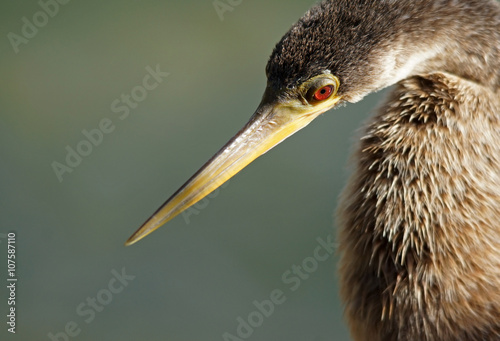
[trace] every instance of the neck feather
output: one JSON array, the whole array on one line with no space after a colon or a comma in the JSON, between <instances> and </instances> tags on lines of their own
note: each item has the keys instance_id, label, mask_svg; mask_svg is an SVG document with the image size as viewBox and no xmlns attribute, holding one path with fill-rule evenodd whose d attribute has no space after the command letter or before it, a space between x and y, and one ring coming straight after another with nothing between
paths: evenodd
<instances>
[{"instance_id":1,"label":"neck feather","mask_svg":"<svg viewBox=\"0 0 500 341\"><path fill-rule=\"evenodd\" d=\"M418 74L436 72L445 72L485 86L496 92L500 87L500 5L495 1L473 1L459 5L463 1L438 1L423 10L428 11L418 22L417 26L410 27L399 24L394 27L407 27L402 32L393 32L390 44L386 43L380 48L389 52L378 57L378 63L383 71L375 90L389 86L409 77ZM397 20L408 20L408 25L411 25L411 20L403 16Z\"/></svg>"}]
</instances>

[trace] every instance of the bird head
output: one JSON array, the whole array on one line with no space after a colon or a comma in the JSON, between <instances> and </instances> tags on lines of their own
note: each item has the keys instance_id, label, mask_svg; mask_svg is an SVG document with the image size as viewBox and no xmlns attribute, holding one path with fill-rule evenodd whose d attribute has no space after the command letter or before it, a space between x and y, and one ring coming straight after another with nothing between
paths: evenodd
<instances>
[{"instance_id":1,"label":"bird head","mask_svg":"<svg viewBox=\"0 0 500 341\"><path fill-rule=\"evenodd\" d=\"M126 246L135 243L212 192L254 160L308 124L321 114L345 101L354 102L360 99L366 94L383 86L384 70L380 70L373 66L370 58L377 54L371 48L378 42L373 35L373 29L365 24L361 14L356 15L355 6L348 17L342 12L350 10L344 6L334 6L330 0L314 7L290 29L276 46L270 57L266 70L268 81L261 103L246 125L218 152L154 213L127 241ZM346 7L350 3L345 1Z\"/></svg>"}]
</instances>

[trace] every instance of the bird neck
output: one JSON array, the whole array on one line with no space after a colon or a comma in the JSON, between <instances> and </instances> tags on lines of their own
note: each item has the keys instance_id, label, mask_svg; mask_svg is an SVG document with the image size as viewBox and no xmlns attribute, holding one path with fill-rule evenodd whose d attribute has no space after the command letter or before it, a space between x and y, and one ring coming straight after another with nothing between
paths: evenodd
<instances>
[{"instance_id":1,"label":"bird neck","mask_svg":"<svg viewBox=\"0 0 500 341\"><path fill-rule=\"evenodd\" d=\"M392 50L380 61L386 71L381 80L387 86L398 82L411 76L419 74L443 71L482 85L489 88L496 93L500 87L500 7L496 1L472 1L468 4L456 5L456 1L448 1L426 2L426 11L433 16L422 16L421 20L414 22L414 27L407 27L406 31L393 33L393 40L390 45Z\"/></svg>"}]
</instances>

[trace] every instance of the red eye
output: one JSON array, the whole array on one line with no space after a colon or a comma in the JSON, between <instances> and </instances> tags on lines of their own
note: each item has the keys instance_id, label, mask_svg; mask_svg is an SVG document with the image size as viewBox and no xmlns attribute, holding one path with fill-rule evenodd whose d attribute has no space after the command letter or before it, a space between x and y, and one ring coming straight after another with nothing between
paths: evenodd
<instances>
[{"instance_id":1,"label":"red eye","mask_svg":"<svg viewBox=\"0 0 500 341\"><path fill-rule=\"evenodd\" d=\"M321 88L314 93L314 99L318 101L322 101L328 99L332 94L334 90L334 89L333 85L328 85Z\"/></svg>"}]
</instances>

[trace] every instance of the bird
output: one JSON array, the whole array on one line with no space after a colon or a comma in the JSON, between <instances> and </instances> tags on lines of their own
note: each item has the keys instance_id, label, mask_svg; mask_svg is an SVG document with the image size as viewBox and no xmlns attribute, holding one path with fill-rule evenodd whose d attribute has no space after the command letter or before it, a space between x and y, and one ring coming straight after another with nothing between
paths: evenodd
<instances>
[{"instance_id":1,"label":"bird","mask_svg":"<svg viewBox=\"0 0 500 341\"><path fill-rule=\"evenodd\" d=\"M357 341L366 340L500 340L500 4L494 0L325 0L314 5L290 29L274 47L266 67L267 85L260 104L246 125L147 220L127 241L126 246L135 243L213 191L251 162L328 110L361 100L369 94L391 86L384 102L362 126L348 167L350 174L337 209L340 292L344 307L344 313L352 338Z\"/></svg>"}]
</instances>

